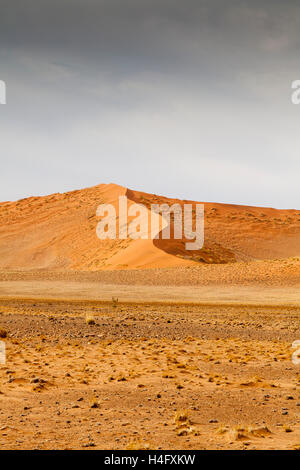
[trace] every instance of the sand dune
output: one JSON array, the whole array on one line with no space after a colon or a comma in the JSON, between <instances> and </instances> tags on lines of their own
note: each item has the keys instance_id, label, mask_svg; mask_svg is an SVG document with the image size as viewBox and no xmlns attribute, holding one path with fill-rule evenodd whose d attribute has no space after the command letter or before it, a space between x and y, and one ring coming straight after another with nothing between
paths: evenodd
<instances>
[{"instance_id":1,"label":"sand dune","mask_svg":"<svg viewBox=\"0 0 300 470\"><path fill-rule=\"evenodd\" d=\"M117 208L119 195L127 196L129 204L142 203L149 209L152 203L183 204L189 202L135 191L113 184L102 184L97 186L77 191L40 197L32 197L14 202L5 202L0 204L0 270L69 270L88 271L183 267L213 264L219 264L293 257L300 255L300 210L279 210L267 208L211 203L205 203L205 244L201 250L189 251L185 249L185 240L130 240L99 240L96 235L96 227L99 219L96 215L96 210L100 203L111 203Z\"/></svg>"}]
</instances>

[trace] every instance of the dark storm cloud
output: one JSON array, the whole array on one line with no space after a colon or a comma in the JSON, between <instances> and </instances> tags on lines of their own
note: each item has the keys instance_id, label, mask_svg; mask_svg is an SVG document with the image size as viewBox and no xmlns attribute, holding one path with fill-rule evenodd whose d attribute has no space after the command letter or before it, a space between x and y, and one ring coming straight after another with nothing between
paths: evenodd
<instances>
[{"instance_id":1,"label":"dark storm cloud","mask_svg":"<svg viewBox=\"0 0 300 470\"><path fill-rule=\"evenodd\" d=\"M193 67L213 52L218 56L225 51L229 55L222 65L226 66L228 58L232 61L236 56L245 63L256 56L258 60L277 53L289 46L294 49L299 46L299 6L294 2L266 1L239 1L189 0L182 2L171 0L66 0L58 1L40 0L2 1L0 23L0 43L2 49L49 53L51 51L63 54L65 58L78 59L82 62L99 59L111 62L118 60L118 65L126 67L127 63L141 67L148 63L150 69L168 68L171 64L178 72L180 63Z\"/></svg>"},{"instance_id":2,"label":"dark storm cloud","mask_svg":"<svg viewBox=\"0 0 300 470\"><path fill-rule=\"evenodd\" d=\"M290 105L290 82L300 76L300 5L293 1L175 0L21 0L0 1L0 78L8 82L8 105L0 110L0 122L3 183L0 192L0 199L14 198L26 194L64 190L110 180L145 190L192 198L283 206L295 205L299 197L295 176L300 170L298 155L300 110ZM13 176L16 182L16 167L18 183L14 187L9 183Z\"/></svg>"}]
</instances>

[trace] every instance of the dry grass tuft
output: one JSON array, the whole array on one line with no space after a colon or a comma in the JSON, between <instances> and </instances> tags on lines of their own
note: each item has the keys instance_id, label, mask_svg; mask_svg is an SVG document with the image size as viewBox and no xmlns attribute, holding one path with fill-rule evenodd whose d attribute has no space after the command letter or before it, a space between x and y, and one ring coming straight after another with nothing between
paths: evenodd
<instances>
[{"instance_id":1,"label":"dry grass tuft","mask_svg":"<svg viewBox=\"0 0 300 470\"><path fill-rule=\"evenodd\" d=\"M191 423L189 415L189 410L179 410L175 412L174 420L176 427L180 427L184 425L191 425Z\"/></svg>"},{"instance_id":2,"label":"dry grass tuft","mask_svg":"<svg viewBox=\"0 0 300 470\"><path fill-rule=\"evenodd\" d=\"M137 440L132 441L127 445L126 450L148 450L150 449L150 445L148 442L144 442L140 439L135 439ZM151 446L152 449L155 447Z\"/></svg>"},{"instance_id":3,"label":"dry grass tuft","mask_svg":"<svg viewBox=\"0 0 300 470\"><path fill-rule=\"evenodd\" d=\"M200 435L200 431L197 427L193 426L190 418L189 411L190 410L179 410L175 413L174 420L174 424L175 422L177 436L185 436L189 435L198 436Z\"/></svg>"},{"instance_id":4,"label":"dry grass tuft","mask_svg":"<svg viewBox=\"0 0 300 470\"><path fill-rule=\"evenodd\" d=\"M227 429L225 425L224 424L220 424L216 431L219 434L225 434L227 431Z\"/></svg>"},{"instance_id":5,"label":"dry grass tuft","mask_svg":"<svg viewBox=\"0 0 300 470\"><path fill-rule=\"evenodd\" d=\"M90 408L99 408L100 406L96 397L92 397L90 401Z\"/></svg>"},{"instance_id":6,"label":"dry grass tuft","mask_svg":"<svg viewBox=\"0 0 300 470\"><path fill-rule=\"evenodd\" d=\"M271 434L271 432L268 428L267 426L255 427L257 428L249 426L247 429L248 433L252 436L257 437L264 437L270 434Z\"/></svg>"},{"instance_id":7,"label":"dry grass tuft","mask_svg":"<svg viewBox=\"0 0 300 470\"><path fill-rule=\"evenodd\" d=\"M252 437L263 438L271 434L271 431L265 426L258 427L248 426L244 426L240 425L235 427L231 429L227 429L223 424L217 429L217 433L222 434L227 434L229 439L232 441L241 441L250 439Z\"/></svg>"},{"instance_id":8,"label":"dry grass tuft","mask_svg":"<svg viewBox=\"0 0 300 470\"><path fill-rule=\"evenodd\" d=\"M95 325L96 321L95 323L95 319L93 315L91 314L86 314L85 320L86 324L90 326L91 325Z\"/></svg>"},{"instance_id":9,"label":"dry grass tuft","mask_svg":"<svg viewBox=\"0 0 300 470\"><path fill-rule=\"evenodd\" d=\"M246 428L245 428L242 426L237 426L234 428L229 430L228 432L228 436L231 442L232 441L248 440L247 432Z\"/></svg>"}]
</instances>

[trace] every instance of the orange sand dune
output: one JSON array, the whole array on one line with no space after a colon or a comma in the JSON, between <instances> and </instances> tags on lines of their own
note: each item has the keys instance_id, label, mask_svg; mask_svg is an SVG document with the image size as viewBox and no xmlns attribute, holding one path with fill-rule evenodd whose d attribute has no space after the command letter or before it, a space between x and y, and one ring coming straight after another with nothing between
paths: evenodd
<instances>
[{"instance_id":1,"label":"orange sand dune","mask_svg":"<svg viewBox=\"0 0 300 470\"><path fill-rule=\"evenodd\" d=\"M71 270L94 271L100 270L194 266L205 263L214 264L256 260L294 257L300 255L300 210L283 210L213 203L205 203L205 242L202 250L192 251L185 251L185 240L130 240L99 240L96 235L96 227L99 219L96 215L96 208L103 203L111 203L117 208L119 195L127 196L129 204L142 203L149 209L152 203L184 204L192 201L182 201L135 191L113 184L104 184L81 190L41 197L33 197L13 202L0 203L0 270Z\"/></svg>"}]
</instances>

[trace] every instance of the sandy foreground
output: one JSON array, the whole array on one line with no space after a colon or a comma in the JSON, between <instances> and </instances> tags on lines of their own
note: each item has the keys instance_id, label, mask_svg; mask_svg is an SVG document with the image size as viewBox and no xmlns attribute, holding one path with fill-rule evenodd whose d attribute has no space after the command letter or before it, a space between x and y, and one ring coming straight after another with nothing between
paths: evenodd
<instances>
[{"instance_id":1,"label":"sandy foreground","mask_svg":"<svg viewBox=\"0 0 300 470\"><path fill-rule=\"evenodd\" d=\"M0 366L0 449L300 449L300 369L291 360L291 343L300 338L300 299L298 286L224 285L191 286L124 284L121 276L118 283L108 278L103 281L75 274L67 279L57 276L14 273L0 277L0 334L6 345L7 363Z\"/></svg>"}]
</instances>

